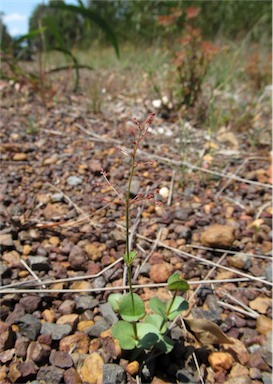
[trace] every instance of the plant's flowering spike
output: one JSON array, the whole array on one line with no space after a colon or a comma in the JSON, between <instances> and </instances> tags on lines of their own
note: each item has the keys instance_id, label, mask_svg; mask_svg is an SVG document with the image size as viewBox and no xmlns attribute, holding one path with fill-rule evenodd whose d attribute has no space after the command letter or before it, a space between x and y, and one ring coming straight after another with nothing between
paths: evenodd
<instances>
[{"instance_id":1,"label":"plant's flowering spike","mask_svg":"<svg viewBox=\"0 0 273 384\"><path fill-rule=\"evenodd\" d=\"M146 124L146 123L150 125L152 124L150 123L152 123L155 116L155 113L151 113L145 121L144 124Z\"/></svg>"},{"instance_id":2,"label":"plant's flowering spike","mask_svg":"<svg viewBox=\"0 0 273 384\"><path fill-rule=\"evenodd\" d=\"M156 195L158 192L158 190L156 190L154 191L156 192L145 195L141 193L137 194L134 198L130 200L130 205L136 203L140 202L141 201L153 201L155 205L159 206L163 205L161 204L163 203L157 200L156 199Z\"/></svg>"},{"instance_id":3,"label":"plant's flowering spike","mask_svg":"<svg viewBox=\"0 0 273 384\"><path fill-rule=\"evenodd\" d=\"M102 167L100 173L106 178L107 177L107 173Z\"/></svg>"}]
</instances>

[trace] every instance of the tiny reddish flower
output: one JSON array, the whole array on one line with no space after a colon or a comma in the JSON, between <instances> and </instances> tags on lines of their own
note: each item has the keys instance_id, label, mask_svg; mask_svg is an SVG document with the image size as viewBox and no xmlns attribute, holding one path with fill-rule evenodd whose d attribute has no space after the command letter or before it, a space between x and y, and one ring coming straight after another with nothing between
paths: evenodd
<instances>
[{"instance_id":1,"label":"tiny reddish flower","mask_svg":"<svg viewBox=\"0 0 273 384\"><path fill-rule=\"evenodd\" d=\"M190 7L185 10L186 14L186 18L187 20L192 19L197 17L200 12L200 8L198 7Z\"/></svg>"},{"instance_id":2,"label":"tiny reddish flower","mask_svg":"<svg viewBox=\"0 0 273 384\"><path fill-rule=\"evenodd\" d=\"M170 26L173 22L174 23L177 17L174 15L161 15L157 17L158 23L163 26L166 27Z\"/></svg>"}]
</instances>

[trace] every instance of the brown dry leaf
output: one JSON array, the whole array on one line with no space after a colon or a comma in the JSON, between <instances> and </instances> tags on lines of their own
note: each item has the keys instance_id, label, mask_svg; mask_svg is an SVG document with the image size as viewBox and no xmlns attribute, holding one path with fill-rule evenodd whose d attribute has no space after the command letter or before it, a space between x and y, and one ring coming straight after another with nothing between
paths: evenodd
<instances>
[{"instance_id":1,"label":"brown dry leaf","mask_svg":"<svg viewBox=\"0 0 273 384\"><path fill-rule=\"evenodd\" d=\"M208 320L202 319L185 319L186 324L187 324L191 331L200 343L205 344L233 344L233 341L228 338L221 330L216 324Z\"/></svg>"}]
</instances>

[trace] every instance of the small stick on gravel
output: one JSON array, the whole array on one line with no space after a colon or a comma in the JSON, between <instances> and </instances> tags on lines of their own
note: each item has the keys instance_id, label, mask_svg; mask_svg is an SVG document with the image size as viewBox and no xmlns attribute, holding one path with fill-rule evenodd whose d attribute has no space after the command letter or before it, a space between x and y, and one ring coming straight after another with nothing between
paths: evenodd
<instances>
[{"instance_id":1,"label":"small stick on gravel","mask_svg":"<svg viewBox=\"0 0 273 384\"><path fill-rule=\"evenodd\" d=\"M260 182L247 179L238 176L232 175L228 175L220 172L214 171L197 166L194 165L187 162L174 160L164 157L147 153L143 151L139 151L139 153L162 162L173 164L178 166L182 166L183 165L188 167L193 170L200 171L206 173L236 181L242 182L248 184L259 186L265 188L272 189L273 187L272 185L263 183Z\"/></svg>"},{"instance_id":2,"label":"small stick on gravel","mask_svg":"<svg viewBox=\"0 0 273 384\"><path fill-rule=\"evenodd\" d=\"M260 315L258 314L254 315L254 314L248 311L242 309L236 306L234 306L230 304L220 301L218 301L218 304L223 307L225 307L232 310L245 315L251 317L255 319L259 317Z\"/></svg>"},{"instance_id":3,"label":"small stick on gravel","mask_svg":"<svg viewBox=\"0 0 273 384\"><path fill-rule=\"evenodd\" d=\"M197 260L197 261L208 265L215 266L228 271L236 274L242 276L246 277L250 280L252 280L260 282L267 285L273 286L273 283L263 279L262 277L258 277L251 275L248 274L235 269L220 265L209 260L207 260L202 257L194 255L192 255L189 253L173 247L167 245L159 241L158 246L161 247L168 249L176 253L182 257L186 257L191 258ZM137 234L137 237L141 238L149 242L154 242L154 241L147 237L139 234ZM123 226L117 225L118 226L122 228L124 228Z\"/></svg>"},{"instance_id":4,"label":"small stick on gravel","mask_svg":"<svg viewBox=\"0 0 273 384\"><path fill-rule=\"evenodd\" d=\"M96 274L94 275L78 276L61 279L53 280L47 280L43 281L36 276L36 280L29 280L21 282L14 283L0 287L0 293L2 289L13 288L23 285L47 285L64 282L64 283L69 282L71 282L83 280L96 278L100 276L107 271L123 260L123 258L121 257L115 261Z\"/></svg>"},{"instance_id":5,"label":"small stick on gravel","mask_svg":"<svg viewBox=\"0 0 273 384\"><path fill-rule=\"evenodd\" d=\"M195 296L196 296L203 284L199 284L193 293L189 298L187 301L189 302L187 303L190 303L194 297ZM206 275L204 279L204 281L206 281L216 269L215 265L214 267L210 269L208 273ZM227 254L226 252L224 255L223 254L219 260L219 264L221 264L221 263L225 258Z\"/></svg>"},{"instance_id":6,"label":"small stick on gravel","mask_svg":"<svg viewBox=\"0 0 273 384\"><path fill-rule=\"evenodd\" d=\"M233 180L229 179L222 187L218 193L217 193L215 197L217 198L215 199L219 199L219 198L221 194L227 187L231 182ZM248 159L245 159L243 162L232 175L236 176L241 170L242 169L243 169L248 161Z\"/></svg>"},{"instance_id":7,"label":"small stick on gravel","mask_svg":"<svg viewBox=\"0 0 273 384\"><path fill-rule=\"evenodd\" d=\"M96 288L84 289L40 289L9 289L4 289L0 290L0 294L15 293L19 293L17 294L24 293L80 293L82 292L91 293L107 291L125 290L129 289L129 286L111 286L109 287ZM188 284L191 285L196 285L203 284L205 285L210 284L214 284L233 283L249 281L249 279L243 278L235 278L233 279L208 280L200 281L189 281ZM167 287L167 283L156 283L152 284L146 284L132 285L133 289L152 288L156 288ZM41 283L37 282L37 286L38 285L48 282L45 281ZM59 280L55 280L54 283L60 282ZM81 278L84 279L84 277Z\"/></svg>"},{"instance_id":8,"label":"small stick on gravel","mask_svg":"<svg viewBox=\"0 0 273 384\"><path fill-rule=\"evenodd\" d=\"M207 247L199 245L193 244L186 244L185 246L190 248L206 250L217 252L225 252L229 254L236 254L240 253L240 255L242 255L255 258L260 258L265 259L272 260L272 258L273 257L264 255L256 254L250 254L239 251L239 252L237 251L227 250L219 248L215 248Z\"/></svg>"},{"instance_id":9,"label":"small stick on gravel","mask_svg":"<svg viewBox=\"0 0 273 384\"><path fill-rule=\"evenodd\" d=\"M224 295L232 301L238 304L247 311L251 312L254 316L258 317L260 315L255 311L253 310L242 302L229 294L224 290L223 291Z\"/></svg>"},{"instance_id":10,"label":"small stick on gravel","mask_svg":"<svg viewBox=\"0 0 273 384\"><path fill-rule=\"evenodd\" d=\"M134 276L135 281L139 275L139 274L141 270L147 262L153 253L154 251L157 247L161 237L162 231L163 228L161 227L158 232L156 240L153 243L152 247L149 253L146 257L141 265L137 266Z\"/></svg>"},{"instance_id":11,"label":"small stick on gravel","mask_svg":"<svg viewBox=\"0 0 273 384\"><path fill-rule=\"evenodd\" d=\"M37 281L40 283L42 283L41 279L37 276L33 270L29 267L23 259L20 260L20 261L27 270L35 279ZM43 284L42 287L44 290L46 287L46 285Z\"/></svg>"},{"instance_id":12,"label":"small stick on gravel","mask_svg":"<svg viewBox=\"0 0 273 384\"><path fill-rule=\"evenodd\" d=\"M258 220L260 216L264 210L272 205L272 202L269 201L269 202L264 203L259 209L256 215L255 219Z\"/></svg>"}]
</instances>

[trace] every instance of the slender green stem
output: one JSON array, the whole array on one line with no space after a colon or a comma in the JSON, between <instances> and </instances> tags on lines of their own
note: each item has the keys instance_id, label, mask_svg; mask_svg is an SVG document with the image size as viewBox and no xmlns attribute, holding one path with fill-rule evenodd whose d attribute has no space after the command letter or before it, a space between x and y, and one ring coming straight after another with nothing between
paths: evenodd
<instances>
[{"instance_id":1,"label":"slender green stem","mask_svg":"<svg viewBox=\"0 0 273 384\"><path fill-rule=\"evenodd\" d=\"M134 333L136 340L138 340L137 330L137 326L136 322L134 322L132 323L133 327Z\"/></svg>"},{"instance_id":2,"label":"slender green stem","mask_svg":"<svg viewBox=\"0 0 273 384\"><path fill-rule=\"evenodd\" d=\"M171 302L167 310L166 311L166 315L168 316L170 312L176 297L177 293L177 291L175 291L174 296L173 294ZM165 323L165 320L163 319L160 327L160 331L161 331Z\"/></svg>"},{"instance_id":3,"label":"slender green stem","mask_svg":"<svg viewBox=\"0 0 273 384\"><path fill-rule=\"evenodd\" d=\"M134 300L132 284L132 270L130 256L129 239L130 219L129 215L130 201L130 192L132 180L134 174L135 164L135 157L137 148L136 144L135 146L132 155L131 167L129 179L128 183L128 187L126 197L125 203L126 213L126 260L125 260L127 267L127 271L130 294L132 299L132 302L133 310L135 309L135 305ZM135 334L136 332L136 328L134 328Z\"/></svg>"}]
</instances>

